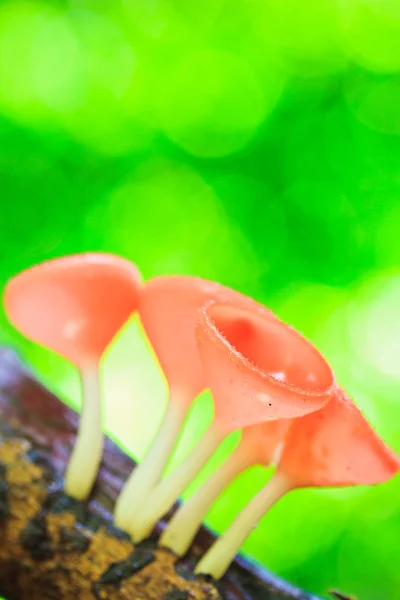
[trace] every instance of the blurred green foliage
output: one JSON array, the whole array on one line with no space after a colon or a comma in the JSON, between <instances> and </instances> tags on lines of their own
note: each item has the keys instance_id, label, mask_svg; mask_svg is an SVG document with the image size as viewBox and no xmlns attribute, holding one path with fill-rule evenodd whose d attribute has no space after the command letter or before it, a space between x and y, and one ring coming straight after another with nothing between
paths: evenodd
<instances>
[{"instance_id":1,"label":"blurred green foliage","mask_svg":"<svg viewBox=\"0 0 400 600\"><path fill-rule=\"evenodd\" d=\"M91 249L118 252L138 262L146 278L161 273L189 273L220 281L260 299L312 339L331 361L340 382L347 388L386 441L400 452L400 243L400 3L396 0L147 0L0 1L0 218L1 280L34 263L54 256ZM246 543L245 551L295 583L325 595L331 586L359 595L362 600L398 600L400 585L400 480L373 489L301 491L289 495L268 515ZM147 346L132 323L113 347L104 367L108 431L129 451L141 456L159 420L165 400L165 384ZM22 340L0 317L1 340L19 348L49 384L76 407L80 399L75 372L55 356ZM220 532L267 477L263 469L254 469L237 481L212 510L208 523ZM205 395L195 407L175 460L198 438L210 417L210 399ZM207 471L214 467L235 441L229 439Z\"/></svg>"}]
</instances>

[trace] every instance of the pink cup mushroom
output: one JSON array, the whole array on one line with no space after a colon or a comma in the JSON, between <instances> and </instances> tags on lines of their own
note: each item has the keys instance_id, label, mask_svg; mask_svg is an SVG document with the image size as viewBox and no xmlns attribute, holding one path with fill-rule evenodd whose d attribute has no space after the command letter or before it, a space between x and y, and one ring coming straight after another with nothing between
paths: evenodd
<instances>
[{"instance_id":1,"label":"pink cup mushroom","mask_svg":"<svg viewBox=\"0 0 400 600\"><path fill-rule=\"evenodd\" d=\"M242 544L265 513L284 493L297 488L316 487L331 487L379 484L395 476L400 470L400 460L382 441L365 419L362 414L342 389L336 388L332 401L319 411L295 420L291 426L285 441L285 445L275 474L264 488L252 499L227 530L213 545L196 566L196 573L209 574L218 579L223 575Z\"/></svg>"},{"instance_id":2,"label":"pink cup mushroom","mask_svg":"<svg viewBox=\"0 0 400 600\"><path fill-rule=\"evenodd\" d=\"M215 500L232 481L242 472L256 464L267 466L271 464L287 432L291 422L290 420L275 420L243 428L241 441L232 454L186 503L181 505L170 521L160 540L160 545L168 548L179 556L183 556L187 551L208 510Z\"/></svg>"},{"instance_id":3,"label":"pink cup mushroom","mask_svg":"<svg viewBox=\"0 0 400 600\"><path fill-rule=\"evenodd\" d=\"M117 501L114 514L116 525L124 530L134 530L136 522L141 521L147 498L159 481L176 443L188 411L195 398L207 387L196 342L195 327L199 308L211 299L223 301L229 299L265 316L274 317L273 313L252 299L219 284L196 277L184 276L161 276L152 279L144 284L140 297L139 314L146 333L159 361L169 386L169 402L160 428L145 458L128 479Z\"/></svg>"},{"instance_id":4,"label":"pink cup mushroom","mask_svg":"<svg viewBox=\"0 0 400 600\"><path fill-rule=\"evenodd\" d=\"M230 301L222 303L210 302L200 310L197 331L198 346L204 369L205 376L213 395L215 410L213 423L198 444L172 474L159 484L147 502L140 521L130 533L135 541L139 541L149 533L157 520L169 510L180 494L199 471L227 435L232 431L267 421L299 417L321 408L330 400L334 387L334 376L328 364L315 348L293 329L280 321L251 308Z\"/></svg>"},{"instance_id":5,"label":"pink cup mushroom","mask_svg":"<svg viewBox=\"0 0 400 600\"><path fill-rule=\"evenodd\" d=\"M75 365L80 371L83 394L82 410L76 443L65 476L65 492L80 500L86 499L91 491L101 459L103 441L99 373L100 358L114 337L130 316L137 309L141 277L136 267L128 261L113 255L100 253L88 253L55 259L26 270L10 280L5 289L4 303L7 316L14 326L30 339L57 353Z\"/></svg>"}]
</instances>

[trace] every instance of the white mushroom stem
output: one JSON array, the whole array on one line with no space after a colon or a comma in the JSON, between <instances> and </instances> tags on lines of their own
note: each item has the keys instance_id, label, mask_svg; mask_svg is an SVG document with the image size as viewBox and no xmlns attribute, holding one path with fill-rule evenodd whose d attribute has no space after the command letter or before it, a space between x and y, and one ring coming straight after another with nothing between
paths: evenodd
<instances>
[{"instance_id":1,"label":"white mushroom stem","mask_svg":"<svg viewBox=\"0 0 400 600\"><path fill-rule=\"evenodd\" d=\"M149 535L157 521L170 510L182 492L194 478L212 455L226 436L228 432L222 432L217 426L212 425L182 463L164 480L157 485L148 499L145 506L145 511L141 513L139 518L135 513L132 519L128 530L132 538L135 543L139 542Z\"/></svg>"},{"instance_id":2,"label":"white mushroom stem","mask_svg":"<svg viewBox=\"0 0 400 600\"><path fill-rule=\"evenodd\" d=\"M208 551L202 558L195 569L195 574L207 574L213 576L215 580L221 578L233 560L245 540L256 526L260 520L273 504L292 488L288 479L282 474L277 472L268 483L247 505L240 513L227 530L211 547Z\"/></svg>"},{"instance_id":3,"label":"white mushroom stem","mask_svg":"<svg viewBox=\"0 0 400 600\"><path fill-rule=\"evenodd\" d=\"M141 464L136 467L127 480L124 487L117 500L114 515L116 526L127 531L134 515L140 519L143 512L146 508L147 499L154 488L159 482L164 469L172 453L182 429L183 422L187 412L186 405L177 401L176 397L172 397L168 405L167 410L157 434L151 445L149 450Z\"/></svg>"},{"instance_id":4,"label":"white mushroom stem","mask_svg":"<svg viewBox=\"0 0 400 600\"><path fill-rule=\"evenodd\" d=\"M215 500L230 483L243 471L254 463L253 448L248 444L242 441L230 456L187 502L181 505L169 523L160 540L160 545L167 547L173 551L176 555L183 556L188 549L208 510Z\"/></svg>"},{"instance_id":5,"label":"white mushroom stem","mask_svg":"<svg viewBox=\"0 0 400 600\"><path fill-rule=\"evenodd\" d=\"M98 364L92 364L81 369L82 405L77 436L76 440L65 475L65 493L79 500L87 500L97 476L101 461L103 446L102 414L99 369Z\"/></svg>"}]
</instances>

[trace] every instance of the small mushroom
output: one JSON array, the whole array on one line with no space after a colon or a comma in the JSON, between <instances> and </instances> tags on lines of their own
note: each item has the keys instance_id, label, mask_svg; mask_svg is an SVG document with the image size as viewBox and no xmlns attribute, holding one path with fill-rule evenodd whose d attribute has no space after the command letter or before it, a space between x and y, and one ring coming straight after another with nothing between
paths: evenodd
<instances>
[{"instance_id":1,"label":"small mushroom","mask_svg":"<svg viewBox=\"0 0 400 600\"><path fill-rule=\"evenodd\" d=\"M137 307L141 277L135 266L128 261L113 255L100 253L85 253L51 260L33 267L12 278L6 286L4 297L5 311L11 323L28 338L60 355L76 366L80 372L83 395L82 409L77 438L65 476L65 487L66 493L80 500L86 499L91 491L100 464L103 444L99 365L102 354L120 329Z\"/></svg>"},{"instance_id":2,"label":"small mushroom","mask_svg":"<svg viewBox=\"0 0 400 600\"><path fill-rule=\"evenodd\" d=\"M281 419L244 427L240 443L228 458L188 501L180 506L168 524L160 539L160 545L168 548L179 556L183 556L187 551L208 510L216 499L231 482L241 473L252 466L257 465L269 466L273 461L289 428L291 421Z\"/></svg>"},{"instance_id":3,"label":"small mushroom","mask_svg":"<svg viewBox=\"0 0 400 600\"><path fill-rule=\"evenodd\" d=\"M223 575L244 541L271 506L284 494L296 488L353 486L358 485L372 485L384 482L396 475L400 469L400 459L387 447L368 423L359 410L342 389L336 388L334 396L330 403L317 412L295 420L289 430L276 472L269 482L249 503L233 522L225 533L215 542L196 567L196 573L209 574L218 579Z\"/></svg>"},{"instance_id":4,"label":"small mushroom","mask_svg":"<svg viewBox=\"0 0 400 600\"><path fill-rule=\"evenodd\" d=\"M204 369L204 374L213 395L215 415L211 426L185 460L163 481L156 488L147 502L145 511L132 534L134 541L139 541L149 533L157 520L171 508L174 502L211 456L226 436L232 431L261 422L299 417L320 408L330 400L334 387L334 376L329 366L317 350L295 330L278 320L249 307L245 307L231 301L222 303L210 302L200 310L197 331L198 346Z\"/></svg>"},{"instance_id":5,"label":"small mushroom","mask_svg":"<svg viewBox=\"0 0 400 600\"><path fill-rule=\"evenodd\" d=\"M169 398L166 412L159 429L142 463L133 470L117 500L114 513L115 521L117 526L128 531L134 531L136 522L140 523L146 507L148 496L159 482L181 432L184 420L193 401L207 386L196 342L195 329L199 308L211 299L225 300L231 299L240 305L247 306L265 316L274 317L273 313L252 299L222 285L196 277L184 276L160 276L149 280L144 285L140 295L139 313L144 328L166 378L169 388Z\"/></svg>"}]
</instances>

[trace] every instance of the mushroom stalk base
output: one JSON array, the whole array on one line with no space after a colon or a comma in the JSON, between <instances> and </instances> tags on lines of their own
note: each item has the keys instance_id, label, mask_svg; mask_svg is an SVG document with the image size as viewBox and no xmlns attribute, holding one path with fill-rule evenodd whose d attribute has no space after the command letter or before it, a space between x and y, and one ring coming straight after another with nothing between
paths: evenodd
<instances>
[{"instance_id":1,"label":"mushroom stalk base","mask_svg":"<svg viewBox=\"0 0 400 600\"><path fill-rule=\"evenodd\" d=\"M88 498L96 478L101 459L103 444L103 432L99 364L87 366L81 373L82 407L77 438L65 475L65 489L68 494L79 500L84 500Z\"/></svg>"},{"instance_id":2,"label":"mushroom stalk base","mask_svg":"<svg viewBox=\"0 0 400 600\"><path fill-rule=\"evenodd\" d=\"M132 515L136 515L134 520L141 519L141 515L146 509L146 504L151 493L159 482L165 467L171 456L180 434L187 411L180 403L175 403L175 399L170 399L164 418L144 460L131 473L117 501L114 516L116 525L122 529L128 531L132 520Z\"/></svg>"},{"instance_id":3,"label":"mushroom stalk base","mask_svg":"<svg viewBox=\"0 0 400 600\"><path fill-rule=\"evenodd\" d=\"M197 444L189 453L182 463L177 466L174 471L158 484L154 489L151 496L146 503L146 507L140 515L140 522L134 518L129 529L130 534L135 542L139 542L148 537L157 521L169 511L181 494L199 472L215 451L226 436L226 433L211 425Z\"/></svg>"},{"instance_id":4,"label":"mushroom stalk base","mask_svg":"<svg viewBox=\"0 0 400 600\"><path fill-rule=\"evenodd\" d=\"M183 556L187 551L208 510L215 500L234 479L238 475L252 464L252 454L244 444L239 444L230 457L217 470L199 489L190 499L182 504L174 515L160 539L160 545L168 548L178 555Z\"/></svg>"},{"instance_id":5,"label":"mushroom stalk base","mask_svg":"<svg viewBox=\"0 0 400 600\"><path fill-rule=\"evenodd\" d=\"M193 567L214 540L212 534L202 527L187 557L179 562L169 550L157 548L154 540L148 540L135 548L126 535L112 526L112 511L125 477L133 468L133 462L107 438L100 472L88 504L72 499L63 494L61 476L68 462L78 423L78 416L33 379L11 351L0 348L0 594L8 600L133 600L140 597L146 600L290 600L321 600L316 596L302 591L265 570L257 567L240 558L235 561L219 584L193 574ZM155 540L165 526L164 521L157 524Z\"/></svg>"},{"instance_id":6,"label":"mushroom stalk base","mask_svg":"<svg viewBox=\"0 0 400 600\"><path fill-rule=\"evenodd\" d=\"M196 573L208 574L218 579L222 577L242 545L263 516L286 492L290 491L291 486L285 476L277 472L263 489L249 502L224 533L220 537L200 561L196 568Z\"/></svg>"}]
</instances>

